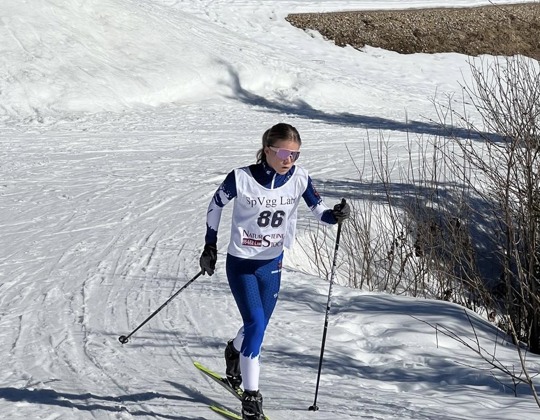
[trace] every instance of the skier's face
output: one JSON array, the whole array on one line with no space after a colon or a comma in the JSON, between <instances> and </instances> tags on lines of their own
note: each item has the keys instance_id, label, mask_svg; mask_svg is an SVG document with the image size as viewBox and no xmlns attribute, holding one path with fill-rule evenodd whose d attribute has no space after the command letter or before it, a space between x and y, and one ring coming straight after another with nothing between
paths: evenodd
<instances>
[{"instance_id":1,"label":"skier's face","mask_svg":"<svg viewBox=\"0 0 540 420\"><path fill-rule=\"evenodd\" d=\"M270 167L272 167L278 174L282 175L288 172L294 164L294 162L298 159L300 146L297 142L290 140L279 140L272 145L265 147L266 160Z\"/></svg>"}]
</instances>

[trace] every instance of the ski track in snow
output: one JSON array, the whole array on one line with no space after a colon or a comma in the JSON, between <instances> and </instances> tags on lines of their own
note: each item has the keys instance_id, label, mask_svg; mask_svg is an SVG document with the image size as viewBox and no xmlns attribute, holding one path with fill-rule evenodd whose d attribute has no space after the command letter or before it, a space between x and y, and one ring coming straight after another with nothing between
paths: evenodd
<instances>
[{"instance_id":1,"label":"ski track in snow","mask_svg":"<svg viewBox=\"0 0 540 420\"><path fill-rule=\"evenodd\" d=\"M17 417L31 415L37 403L47 412L60 405L73 411L58 418L107 418L129 418L143 416L163 418L210 418L203 403L218 402L234 409L234 403L213 387L192 368L194 359L219 370L222 363L223 342L235 334L238 324L237 309L230 295L223 272L199 279L138 332L127 345L121 347L117 339L137 326L195 274L203 235L203 226L199 222L197 239L193 237L194 224L201 221L209 199L226 170L208 174L197 191L193 191L193 179L185 174L197 173L200 162L214 159L205 148L198 149L185 142L186 137L204 138L205 126L187 115L194 110L187 109L160 116L160 122L174 126L177 118L182 117L183 126L157 133L141 131L144 124L130 130L125 122L106 121L90 130L81 130L78 122L73 123L73 133L65 134L65 130L34 134L28 142L28 134L12 134L2 149L3 177L1 223L5 245L10 244L8 256L0 266L1 274L10 280L3 283L0 298L3 354L7 354L6 363L14 368L1 379L11 385L0 391L2 398L18 400ZM295 354L314 350L305 346L306 338L289 335L285 343L269 343L268 347L277 353L278 367L261 380L268 384L267 410L273 419L301 418L307 401L294 397L297 386L313 387L314 359L306 365L289 365ZM231 114L223 113L223 145L233 151L231 165L240 165L254 154L255 147L245 148L232 130L226 130L226 119L231 125ZM289 318L276 316L275 328L295 326ZM320 306L317 311L301 322L318 325L321 315ZM220 314L223 322L205 322L206 317ZM236 127L253 124L256 114L248 121L236 120ZM333 395L327 385L321 392L321 399ZM297 379L284 384L282 378L291 376L291 368ZM184 417L169 413L197 413L197 417ZM324 297L324 281L318 292ZM285 402L279 395L292 395ZM149 117L144 113L137 120L142 121ZM261 116L259 127L268 116Z\"/></svg>"}]
</instances>

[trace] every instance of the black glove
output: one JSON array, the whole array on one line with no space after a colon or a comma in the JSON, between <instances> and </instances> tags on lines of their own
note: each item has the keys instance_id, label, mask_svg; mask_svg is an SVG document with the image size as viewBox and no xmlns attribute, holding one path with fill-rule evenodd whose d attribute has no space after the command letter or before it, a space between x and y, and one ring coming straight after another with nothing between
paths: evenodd
<instances>
[{"instance_id":1,"label":"black glove","mask_svg":"<svg viewBox=\"0 0 540 420\"><path fill-rule=\"evenodd\" d=\"M217 259L217 248L215 244L206 244L200 258L200 267L203 274L207 274L210 276L212 276L214 272Z\"/></svg>"},{"instance_id":2,"label":"black glove","mask_svg":"<svg viewBox=\"0 0 540 420\"><path fill-rule=\"evenodd\" d=\"M350 207L346 201L345 199L342 199L341 203L335 205L332 211L333 214L338 223L342 223L345 219L349 218L350 214Z\"/></svg>"}]
</instances>

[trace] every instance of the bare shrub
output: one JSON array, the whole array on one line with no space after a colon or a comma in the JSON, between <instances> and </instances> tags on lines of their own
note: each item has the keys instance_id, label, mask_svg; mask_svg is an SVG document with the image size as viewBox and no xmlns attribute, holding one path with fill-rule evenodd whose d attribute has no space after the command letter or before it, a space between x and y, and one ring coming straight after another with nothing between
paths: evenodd
<instances>
[{"instance_id":1,"label":"bare shrub","mask_svg":"<svg viewBox=\"0 0 540 420\"><path fill-rule=\"evenodd\" d=\"M485 205L478 209L470 207L478 219L482 217L489 222L484 224L484 228L489 230L490 243L498 273L497 278L491 278L492 286L489 298L498 305L497 309L511 324L506 326L509 331L515 330L515 339L526 342L532 352L540 354L540 297L538 289L540 278L539 263L540 249L540 73L538 62L519 56L487 62L482 60L471 60L472 81L463 88L470 104L482 115L483 127L477 127L463 112L452 110L455 120L463 121L477 135L476 139L456 141L462 158L473 170L462 175L463 181L473 189L475 194ZM458 171L460 162L453 160Z\"/></svg>"}]
</instances>

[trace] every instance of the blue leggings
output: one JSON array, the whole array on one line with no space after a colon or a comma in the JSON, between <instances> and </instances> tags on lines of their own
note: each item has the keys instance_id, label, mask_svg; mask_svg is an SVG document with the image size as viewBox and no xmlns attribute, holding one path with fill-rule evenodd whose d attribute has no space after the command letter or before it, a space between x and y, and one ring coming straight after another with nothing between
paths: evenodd
<instances>
[{"instance_id":1,"label":"blue leggings","mask_svg":"<svg viewBox=\"0 0 540 420\"><path fill-rule=\"evenodd\" d=\"M271 260L254 260L238 258L228 254L226 261L226 269L229 285L243 320L244 326L244 337L240 351L246 357L254 358L259 355L263 340L265 331L277 302L281 279L281 270L283 254Z\"/></svg>"}]
</instances>

